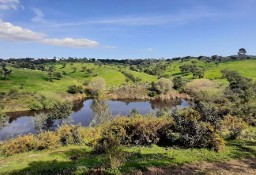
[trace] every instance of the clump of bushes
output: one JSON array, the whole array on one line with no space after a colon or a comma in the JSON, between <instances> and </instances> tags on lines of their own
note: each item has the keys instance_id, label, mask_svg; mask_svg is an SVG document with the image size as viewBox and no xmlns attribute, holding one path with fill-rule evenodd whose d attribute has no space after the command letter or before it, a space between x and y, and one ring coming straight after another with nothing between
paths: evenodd
<instances>
[{"instance_id":1,"label":"clump of bushes","mask_svg":"<svg viewBox=\"0 0 256 175\"><path fill-rule=\"evenodd\" d=\"M172 89L173 85L171 80L164 78L159 78L161 79L157 80L157 82L153 82L151 85L150 89L149 96L153 97L153 96L161 94L165 94Z\"/></svg>"},{"instance_id":2,"label":"clump of bushes","mask_svg":"<svg viewBox=\"0 0 256 175\"><path fill-rule=\"evenodd\" d=\"M96 77L94 78L88 83L87 90L90 94L94 96L98 96L99 94L103 94L106 89L106 82L104 78L100 77Z\"/></svg>"},{"instance_id":3,"label":"clump of bushes","mask_svg":"<svg viewBox=\"0 0 256 175\"><path fill-rule=\"evenodd\" d=\"M0 146L0 152L1 154L9 156L14 154L21 153L29 151L36 150L50 149L59 147L63 145L72 144L84 144L89 145L94 144L94 141L100 137L100 132L101 132L99 128L86 128L79 126L69 125L65 125L61 127L56 132L52 131L48 131L35 135L29 134L24 136L20 136L16 138L3 142Z\"/></svg>"},{"instance_id":4,"label":"clump of bushes","mask_svg":"<svg viewBox=\"0 0 256 175\"><path fill-rule=\"evenodd\" d=\"M175 126L175 131L180 133L180 136L178 140L178 143L182 146L190 148L206 148L213 149L217 151L218 151L224 147L224 141L220 136L218 132L211 123L202 121L200 113L194 110L195 109L187 108L189 109L185 109L175 112L173 117L176 125Z\"/></svg>"},{"instance_id":5,"label":"clump of bushes","mask_svg":"<svg viewBox=\"0 0 256 175\"><path fill-rule=\"evenodd\" d=\"M79 85L71 85L70 87L69 85L67 92L71 94L83 93L83 86Z\"/></svg>"},{"instance_id":6,"label":"clump of bushes","mask_svg":"<svg viewBox=\"0 0 256 175\"><path fill-rule=\"evenodd\" d=\"M187 80L183 77L181 76L175 76L172 81L173 83L173 88L177 90L182 90L183 89L185 85Z\"/></svg>"},{"instance_id":7,"label":"clump of bushes","mask_svg":"<svg viewBox=\"0 0 256 175\"><path fill-rule=\"evenodd\" d=\"M243 121L243 119L241 118L229 115L228 115L226 116L225 116L223 121L222 122L223 129L226 130L229 139L235 139L239 137L242 133L242 131L248 127L247 123Z\"/></svg>"},{"instance_id":8,"label":"clump of bushes","mask_svg":"<svg viewBox=\"0 0 256 175\"><path fill-rule=\"evenodd\" d=\"M160 138L164 137L160 135L163 134L163 129L165 128L169 128L166 126L170 126L174 124L170 118L163 118L145 117L138 115L137 116L130 118L125 117L121 117L116 119L104 128L102 132L102 138L103 140L111 138L115 138L119 140L121 144L128 145L145 145L156 144L160 142Z\"/></svg>"}]
</instances>

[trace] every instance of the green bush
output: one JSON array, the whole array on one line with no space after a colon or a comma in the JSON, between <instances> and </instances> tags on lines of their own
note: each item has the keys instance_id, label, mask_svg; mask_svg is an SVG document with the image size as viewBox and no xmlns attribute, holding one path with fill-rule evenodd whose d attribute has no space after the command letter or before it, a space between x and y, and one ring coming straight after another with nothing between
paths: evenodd
<instances>
[{"instance_id":1,"label":"green bush","mask_svg":"<svg viewBox=\"0 0 256 175\"><path fill-rule=\"evenodd\" d=\"M37 148L38 150L47 149L56 148L60 146L59 139L59 137L57 133L56 132L48 131L46 132L41 133L37 136L38 138L38 143Z\"/></svg>"},{"instance_id":2,"label":"green bush","mask_svg":"<svg viewBox=\"0 0 256 175\"><path fill-rule=\"evenodd\" d=\"M190 108L186 108L188 109L183 109L175 112L173 116L174 117L175 125L175 132L181 133L180 134L180 136L178 140L178 144L185 147L190 148L204 148L213 149L217 151L222 148L223 148L224 144L224 140L220 137L217 131L214 127L214 126L207 122L203 122L201 119L200 113Z\"/></svg>"},{"instance_id":3,"label":"green bush","mask_svg":"<svg viewBox=\"0 0 256 175\"><path fill-rule=\"evenodd\" d=\"M242 133L242 131L246 129L249 126L245 123L247 122L244 122L242 118L237 117L229 115L228 115L226 116L225 116L223 121L222 122L223 129L227 131L228 135L228 138L231 139L235 139L239 137Z\"/></svg>"},{"instance_id":4,"label":"green bush","mask_svg":"<svg viewBox=\"0 0 256 175\"><path fill-rule=\"evenodd\" d=\"M67 92L71 94L83 93L83 86L79 85L71 85L70 87L69 85Z\"/></svg>"},{"instance_id":5,"label":"green bush","mask_svg":"<svg viewBox=\"0 0 256 175\"><path fill-rule=\"evenodd\" d=\"M120 142L120 143L125 145L129 144L136 145L147 145L161 143L160 138L166 138L165 136L161 136L164 132L163 133L163 128L168 128L167 126L173 126L173 122L169 119L165 118L143 117L139 115L131 118L127 118L121 117L116 119L111 123L104 128L103 130L102 137L106 139L114 137L121 141Z\"/></svg>"}]
</instances>

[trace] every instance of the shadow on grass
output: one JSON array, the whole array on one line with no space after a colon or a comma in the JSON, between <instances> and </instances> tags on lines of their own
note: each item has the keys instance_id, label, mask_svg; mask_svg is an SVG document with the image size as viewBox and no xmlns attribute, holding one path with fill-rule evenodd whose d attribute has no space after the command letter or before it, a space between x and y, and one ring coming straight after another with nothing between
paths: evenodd
<instances>
[{"instance_id":1,"label":"shadow on grass","mask_svg":"<svg viewBox=\"0 0 256 175\"><path fill-rule=\"evenodd\" d=\"M34 161L28 164L28 167L21 170L16 171L8 174L18 175L23 174L38 174L36 175L45 174L49 175L54 174L73 174L78 171L81 174L98 174L96 173L104 174L103 171L109 168L109 160L107 154L93 154L90 149L86 148L81 148L77 149L71 149L67 151L56 151L50 154L51 157L64 157L66 161L55 159L48 161ZM150 171L151 175L155 170L159 174L161 174L161 171L171 174L187 174L185 173L194 174L203 174L209 170L223 170L227 171L232 170L237 172L241 172L245 169L239 169L239 167L233 165L228 162L223 162L209 163L210 167L202 167L201 164L195 166L191 164L177 164L176 158L166 153L147 153L149 154L138 152L124 152L124 161L119 170L123 173L131 174L130 172L146 171ZM230 141L226 144L233 147L230 158L235 159L242 159L241 162L254 170L256 167L255 159L256 155L256 142L248 141ZM153 168L155 167L163 167L161 168ZM91 173L87 173L90 171Z\"/></svg>"},{"instance_id":2,"label":"shadow on grass","mask_svg":"<svg viewBox=\"0 0 256 175\"><path fill-rule=\"evenodd\" d=\"M106 157L103 155L97 155L97 156L92 154L86 149L72 149L68 151L57 151L50 154L50 156L54 157L55 156L62 156L67 158L67 160L65 161L59 161L58 159L54 159L49 161L34 161L28 164L28 167L25 168L21 170L19 170L9 173L11 175L24 175L22 174L31 175L57 175L55 174L66 175L73 174L78 171L80 173L85 173L89 174L87 172L92 169L99 169L104 166L104 162L106 162Z\"/></svg>"},{"instance_id":3,"label":"shadow on grass","mask_svg":"<svg viewBox=\"0 0 256 175\"><path fill-rule=\"evenodd\" d=\"M256 142L254 141L247 141L235 140L237 141L232 141L228 142L227 146L231 146L235 147L234 151L231 153L234 155L230 156L235 159L239 159L249 157L256 157Z\"/></svg>"}]
</instances>

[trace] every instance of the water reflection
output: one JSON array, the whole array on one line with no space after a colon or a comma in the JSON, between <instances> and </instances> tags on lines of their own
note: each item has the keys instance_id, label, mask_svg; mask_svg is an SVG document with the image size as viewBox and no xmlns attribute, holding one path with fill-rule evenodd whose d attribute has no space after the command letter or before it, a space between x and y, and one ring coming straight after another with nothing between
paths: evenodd
<instances>
[{"instance_id":1,"label":"water reflection","mask_svg":"<svg viewBox=\"0 0 256 175\"><path fill-rule=\"evenodd\" d=\"M156 116L161 114L164 110L166 111L170 111L175 108L183 108L189 105L187 102L183 100L171 101L167 102L153 101L143 101L145 102L137 101L133 102L125 101L115 101L111 100L103 101L96 101L89 99L79 103L75 103L71 116L66 114L62 118L57 118L50 115L51 111L40 111L18 112L7 114L11 117L4 119L8 122L0 122L1 123L5 123L5 125L0 125L0 140L2 140L20 135L31 133L35 133L40 132L46 130L53 130L57 129L60 125L65 124L79 124L85 126L95 126L103 122L111 120L113 116L114 117L118 115L129 115L134 108L139 114L146 114L151 113ZM59 116L57 113L55 116Z\"/></svg>"},{"instance_id":2,"label":"water reflection","mask_svg":"<svg viewBox=\"0 0 256 175\"><path fill-rule=\"evenodd\" d=\"M112 117L112 112L110 110L109 105L106 100L93 99L91 106L91 110L93 111L93 119L89 125L90 126L97 126L104 123L112 120L113 116Z\"/></svg>"}]
</instances>

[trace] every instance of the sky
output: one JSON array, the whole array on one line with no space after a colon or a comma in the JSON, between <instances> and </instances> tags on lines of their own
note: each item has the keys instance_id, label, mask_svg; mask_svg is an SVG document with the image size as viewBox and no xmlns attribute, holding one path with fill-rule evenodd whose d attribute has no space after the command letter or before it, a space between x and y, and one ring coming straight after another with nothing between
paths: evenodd
<instances>
[{"instance_id":1,"label":"sky","mask_svg":"<svg viewBox=\"0 0 256 175\"><path fill-rule=\"evenodd\" d=\"M168 58L188 56L199 56L201 55L210 56L215 54L224 56L237 54L239 48L246 48L248 55L256 55L256 0L139 0L24 0L0 0L0 58L12 58L29 57L40 58L65 57L85 57L118 59L137 58Z\"/></svg>"}]
</instances>

